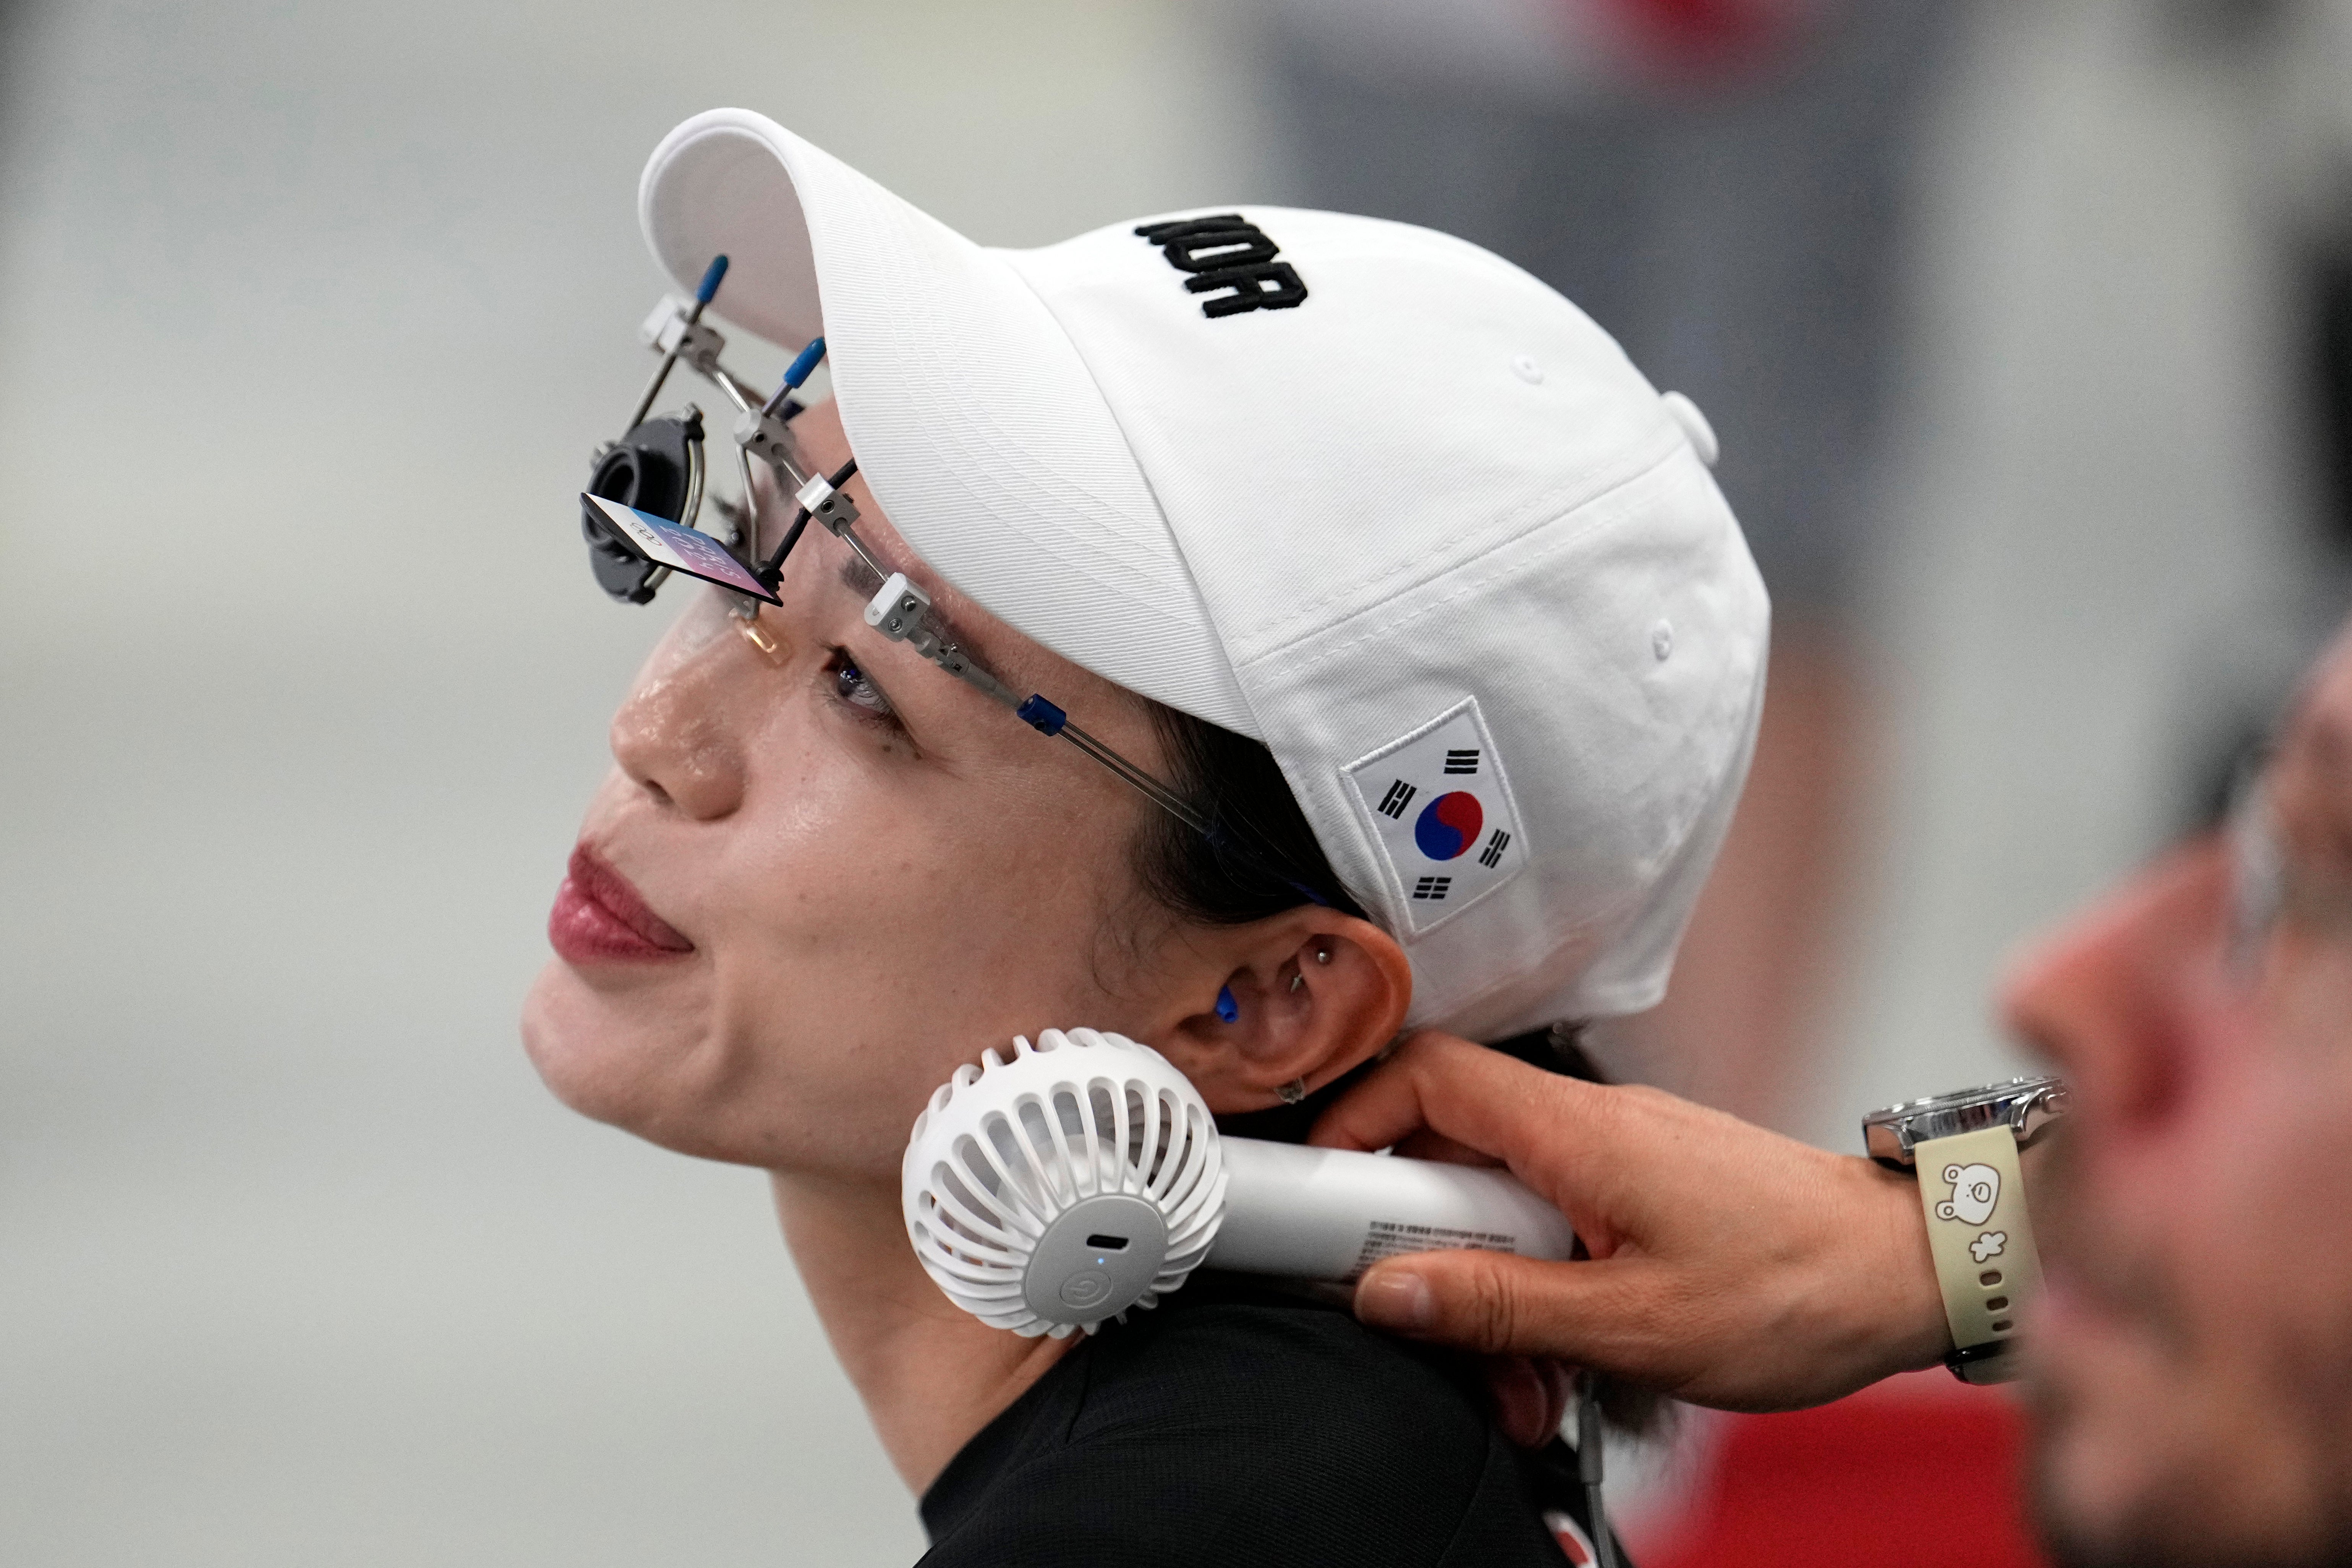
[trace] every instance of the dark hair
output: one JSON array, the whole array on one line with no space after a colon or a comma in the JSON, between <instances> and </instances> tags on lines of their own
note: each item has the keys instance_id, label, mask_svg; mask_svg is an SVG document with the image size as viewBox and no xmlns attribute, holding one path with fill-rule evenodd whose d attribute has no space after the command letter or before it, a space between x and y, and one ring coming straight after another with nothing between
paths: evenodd
<instances>
[{"instance_id":1,"label":"dark hair","mask_svg":"<svg viewBox=\"0 0 2352 1568\"><path fill-rule=\"evenodd\" d=\"M1366 919L1365 908L1337 877L1270 751L1260 742L1160 703L1150 707L1165 755L1170 784L1213 825L1206 836L1164 813L1155 813L1137 847L1139 880L1160 903L1181 916L1211 926L1245 924L1311 901Z\"/></svg>"}]
</instances>

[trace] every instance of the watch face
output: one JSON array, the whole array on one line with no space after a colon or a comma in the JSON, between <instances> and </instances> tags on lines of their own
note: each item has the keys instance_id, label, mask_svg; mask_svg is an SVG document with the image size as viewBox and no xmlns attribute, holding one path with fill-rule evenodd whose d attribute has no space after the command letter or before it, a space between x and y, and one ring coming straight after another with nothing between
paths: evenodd
<instances>
[{"instance_id":1,"label":"watch face","mask_svg":"<svg viewBox=\"0 0 2352 1568\"><path fill-rule=\"evenodd\" d=\"M2011 1079L2002 1083L1922 1099L1871 1113L1863 1122L1867 1152L1880 1163L1907 1166L1914 1145L1939 1137L2004 1125L2010 1126L2022 1146L2067 1110L2067 1090L2063 1081L2053 1076Z\"/></svg>"}]
</instances>

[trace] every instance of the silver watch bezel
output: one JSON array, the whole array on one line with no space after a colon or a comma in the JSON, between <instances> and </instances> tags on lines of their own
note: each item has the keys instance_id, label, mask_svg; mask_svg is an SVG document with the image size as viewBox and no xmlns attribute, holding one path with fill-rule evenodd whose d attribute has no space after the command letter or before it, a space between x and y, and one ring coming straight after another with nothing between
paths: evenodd
<instances>
[{"instance_id":1,"label":"silver watch bezel","mask_svg":"<svg viewBox=\"0 0 2352 1568\"><path fill-rule=\"evenodd\" d=\"M2070 1110L2070 1093L2063 1080L2054 1076L2014 1078L2000 1083L1909 1101L1870 1113L1862 1121L1866 1153L1881 1164L1906 1171L1914 1168L1916 1146L1936 1139L2006 1125L2023 1149Z\"/></svg>"}]
</instances>

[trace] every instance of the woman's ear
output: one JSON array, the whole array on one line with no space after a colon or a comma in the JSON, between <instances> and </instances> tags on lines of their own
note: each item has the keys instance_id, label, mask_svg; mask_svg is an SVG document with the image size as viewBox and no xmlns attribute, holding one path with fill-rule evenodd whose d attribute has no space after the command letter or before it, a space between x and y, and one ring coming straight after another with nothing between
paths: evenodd
<instances>
[{"instance_id":1,"label":"woman's ear","mask_svg":"<svg viewBox=\"0 0 2352 1568\"><path fill-rule=\"evenodd\" d=\"M1339 1077L1385 1047L1401 1029L1412 998L1411 963L1394 939L1369 921L1326 909L1304 908L1196 940L1218 959L1210 973L1222 972L1222 994L1200 997L1202 1006L1162 1027L1155 1043L1200 1090L1213 1112L1261 1110L1282 1100L1284 1087L1299 1083L1309 1092Z\"/></svg>"}]
</instances>

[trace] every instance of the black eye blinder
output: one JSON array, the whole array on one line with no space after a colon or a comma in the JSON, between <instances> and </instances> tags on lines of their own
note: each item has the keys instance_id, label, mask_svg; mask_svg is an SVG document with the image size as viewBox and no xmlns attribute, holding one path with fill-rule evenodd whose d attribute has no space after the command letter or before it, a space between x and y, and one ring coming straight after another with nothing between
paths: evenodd
<instances>
[{"instance_id":1,"label":"black eye blinder","mask_svg":"<svg viewBox=\"0 0 2352 1568\"><path fill-rule=\"evenodd\" d=\"M691 410L683 416L656 418L641 423L595 456L587 491L674 522L683 522L690 477L700 462L698 448L704 436L699 413ZM625 546L600 513L582 502L582 533L589 547L592 570L600 587L614 600L643 605L656 596L653 580L660 569Z\"/></svg>"}]
</instances>

